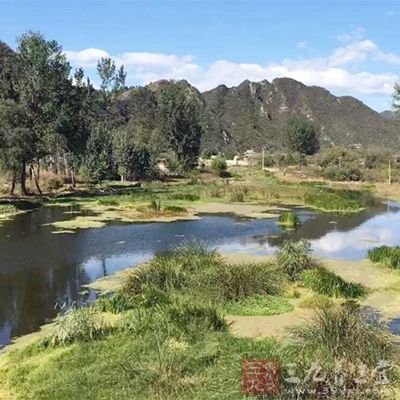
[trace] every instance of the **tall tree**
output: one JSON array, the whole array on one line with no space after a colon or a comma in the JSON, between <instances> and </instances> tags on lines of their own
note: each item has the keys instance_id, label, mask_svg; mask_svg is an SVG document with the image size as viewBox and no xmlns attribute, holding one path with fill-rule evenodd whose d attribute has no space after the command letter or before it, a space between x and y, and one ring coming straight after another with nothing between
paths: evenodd
<instances>
[{"instance_id":1,"label":"tall tree","mask_svg":"<svg viewBox=\"0 0 400 400\"><path fill-rule=\"evenodd\" d=\"M194 167L197 163L203 131L199 120L198 105L191 92L184 87L178 84L170 84L164 88L161 94L159 103L160 111L160 122L161 132L168 140L170 149L175 153L179 161L181 168L185 171L189 170Z\"/></svg>"},{"instance_id":2,"label":"tall tree","mask_svg":"<svg viewBox=\"0 0 400 400\"><path fill-rule=\"evenodd\" d=\"M296 118L289 121L286 134L287 138L287 142L288 146L291 151L296 152L303 154L310 155L315 154L319 149L319 142L316 130L315 129L311 122L303 118Z\"/></svg>"},{"instance_id":3,"label":"tall tree","mask_svg":"<svg viewBox=\"0 0 400 400\"><path fill-rule=\"evenodd\" d=\"M26 116L26 127L34 139L35 146L29 159L22 160L21 167L21 191L25 193L25 169L28 163L34 173L34 162L39 163L42 158L53 150L53 146L59 143L60 127L59 118L70 84L69 78L70 66L61 48L55 40L47 41L41 33L30 32L21 36L18 41L18 78L15 85L18 96L18 101ZM37 179L35 179L39 192L40 188Z\"/></svg>"},{"instance_id":4,"label":"tall tree","mask_svg":"<svg viewBox=\"0 0 400 400\"><path fill-rule=\"evenodd\" d=\"M4 169L10 173L12 178L11 193L13 195L17 179L21 184L21 192L26 195L26 189L25 185L26 177L26 163L34 159L37 151L37 139L34 132L28 128L28 121L25 111L21 105L10 99L0 101L0 161Z\"/></svg>"}]
</instances>

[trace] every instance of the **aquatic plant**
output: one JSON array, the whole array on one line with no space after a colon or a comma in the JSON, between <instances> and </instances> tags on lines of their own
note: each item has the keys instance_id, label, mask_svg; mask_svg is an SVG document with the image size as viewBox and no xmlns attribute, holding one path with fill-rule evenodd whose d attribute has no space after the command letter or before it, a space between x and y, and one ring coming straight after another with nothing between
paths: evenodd
<instances>
[{"instance_id":1,"label":"aquatic plant","mask_svg":"<svg viewBox=\"0 0 400 400\"><path fill-rule=\"evenodd\" d=\"M319 267L312 270L303 271L300 276L301 283L306 287L322 295L347 298L357 298L362 297L366 294L366 290L364 286L358 283L350 282L346 281L342 278L334 273L322 267Z\"/></svg>"},{"instance_id":2,"label":"aquatic plant","mask_svg":"<svg viewBox=\"0 0 400 400\"><path fill-rule=\"evenodd\" d=\"M300 220L298 216L298 215L293 212L289 211L290 212L285 212L279 216L278 224L288 229L293 229L300 225Z\"/></svg>"},{"instance_id":3,"label":"aquatic plant","mask_svg":"<svg viewBox=\"0 0 400 400\"><path fill-rule=\"evenodd\" d=\"M277 262L279 267L288 275L289 279L293 281L297 280L302 272L309 269L315 268L318 264L312 256L311 243L307 241L300 241L296 242L290 241L286 241L280 249L277 254Z\"/></svg>"}]
</instances>

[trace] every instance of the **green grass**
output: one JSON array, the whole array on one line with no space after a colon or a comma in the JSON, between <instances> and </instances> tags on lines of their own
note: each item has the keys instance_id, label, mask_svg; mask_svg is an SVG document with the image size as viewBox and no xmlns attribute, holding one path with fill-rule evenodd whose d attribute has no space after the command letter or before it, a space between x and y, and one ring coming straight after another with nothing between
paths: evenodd
<instances>
[{"instance_id":1,"label":"green grass","mask_svg":"<svg viewBox=\"0 0 400 400\"><path fill-rule=\"evenodd\" d=\"M253 296L247 297L236 302L227 303L224 309L227 314L235 315L254 316L268 316L281 314L293 311L294 308L285 298L276 296L264 295L255 295Z\"/></svg>"},{"instance_id":2,"label":"green grass","mask_svg":"<svg viewBox=\"0 0 400 400\"><path fill-rule=\"evenodd\" d=\"M333 297L352 298L359 298L365 296L366 292L366 288L362 285L358 283L344 281L344 279L332 272L322 267L319 267L315 269L302 272L300 276L301 283L307 288L308 288L319 294Z\"/></svg>"},{"instance_id":3,"label":"green grass","mask_svg":"<svg viewBox=\"0 0 400 400\"><path fill-rule=\"evenodd\" d=\"M395 269L400 269L400 247L395 247L381 246L368 251L368 257L372 262L377 263L381 263L388 267Z\"/></svg>"},{"instance_id":4,"label":"green grass","mask_svg":"<svg viewBox=\"0 0 400 400\"><path fill-rule=\"evenodd\" d=\"M278 222L278 224L282 226L287 229L293 229L299 226L300 224L300 220L298 216L298 215L293 212L285 212L280 215Z\"/></svg>"},{"instance_id":5,"label":"green grass","mask_svg":"<svg viewBox=\"0 0 400 400\"><path fill-rule=\"evenodd\" d=\"M330 305L329 309L323 306L319 307L317 317L291 331L289 342L279 343L272 339L236 338L230 333L224 317L225 313L248 315L271 315L291 311L292 307L285 298L277 296L285 288L286 280L284 272L273 264L226 265L216 253L202 244L192 243L159 256L135 271L125 287L110 297L103 297L93 306L85 309L73 310L57 320L55 332L46 340L9 354L6 363L0 365L0 391L11 389L16 393L18 400L68 400L72 399L101 400L188 399L195 400L218 399L244 399L241 387L241 363L243 359L254 359L280 360L282 367L289 363L296 363L306 372L310 367L310 363L318 359L331 374L338 359L356 363L362 360L370 367L381 358L397 362L398 349L393 345L392 340L380 327L369 324L359 309L353 305L340 308ZM282 390L289 387L282 379Z\"/></svg>"}]
</instances>

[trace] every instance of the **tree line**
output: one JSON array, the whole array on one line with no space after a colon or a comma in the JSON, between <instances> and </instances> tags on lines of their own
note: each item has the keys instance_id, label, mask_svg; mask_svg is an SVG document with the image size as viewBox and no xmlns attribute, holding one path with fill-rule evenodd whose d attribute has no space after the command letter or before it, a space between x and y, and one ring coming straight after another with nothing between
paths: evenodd
<instances>
[{"instance_id":1,"label":"tree line","mask_svg":"<svg viewBox=\"0 0 400 400\"><path fill-rule=\"evenodd\" d=\"M184 172L192 168L197 163L203 131L199 116L199 105L194 96L183 85L167 84L160 91L152 92L146 88L135 88L128 90L126 83L126 73L122 64L119 68L111 58L103 58L97 62L97 72L101 86L96 89L81 67L73 71L60 45L55 40L47 40L41 33L30 32L19 37L16 51L11 50L6 44L0 42L0 166L10 177L12 194L18 183L22 194L27 194L26 182L28 174L34 181L37 191L41 194L40 179L41 169L49 169L67 176L74 187L77 171L92 181L121 178L121 180L151 178L155 175L155 162L159 157L167 158L175 171Z\"/></svg>"}]
</instances>

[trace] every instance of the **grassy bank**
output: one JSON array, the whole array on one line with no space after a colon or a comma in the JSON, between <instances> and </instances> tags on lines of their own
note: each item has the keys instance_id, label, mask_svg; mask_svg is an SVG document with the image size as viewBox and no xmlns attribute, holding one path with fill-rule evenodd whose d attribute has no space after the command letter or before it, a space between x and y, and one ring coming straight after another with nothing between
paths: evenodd
<instances>
[{"instance_id":1,"label":"grassy bank","mask_svg":"<svg viewBox=\"0 0 400 400\"><path fill-rule=\"evenodd\" d=\"M167 222L185 219L196 219L200 213L231 213L246 217L257 218L278 217L276 206L298 205L327 212L346 213L359 212L374 200L368 191L352 190L312 183L290 183L277 179L273 174L254 168L232 168L231 177L227 179L207 174L200 174L190 179L179 179L166 182L147 182L139 186L111 185L104 185L91 192L63 195L48 199L47 205L70 207L76 214L74 218L64 221L56 221L51 224L57 229L64 230L101 227L112 221L126 222L145 221ZM281 222L286 228L295 228L299 222L295 214L283 214Z\"/></svg>"},{"instance_id":2,"label":"grassy bank","mask_svg":"<svg viewBox=\"0 0 400 400\"><path fill-rule=\"evenodd\" d=\"M319 304L308 322L290 330L282 340L267 338L257 340L234 336L226 321L227 314L232 314L272 318L278 314L292 312L301 288L301 275L321 267L309 254L309 246L301 243L296 246L288 244L283 247L277 260L228 264L222 257L198 244L179 248L158 257L127 275L123 286L110 296L103 296L91 307L84 309L74 309L59 317L51 334L25 349L6 354L0 366L0 387L10 397L13 393L15 399L60 400L75 398L97 399L242 399L241 380L241 361L246 358L279 359L281 363L282 395L292 387L283 378L287 376L286 364L295 362L302 368L298 371L308 371L311 362L318 360L330 378L334 373L335 363L340 360L347 363L363 361L368 371L372 371L379 359L398 361L398 351L391 338L381 327L369 322L362 308L352 302L341 305L335 300L328 306ZM372 387L374 382L370 381L359 389L358 398L379 398L365 396L364 389ZM295 269L287 267L292 258L299 260ZM322 391L321 384L310 383L312 388ZM395 379L397 371L389 371L389 378ZM350 385L351 375L344 375ZM305 383L298 383L298 389Z\"/></svg>"}]
</instances>

